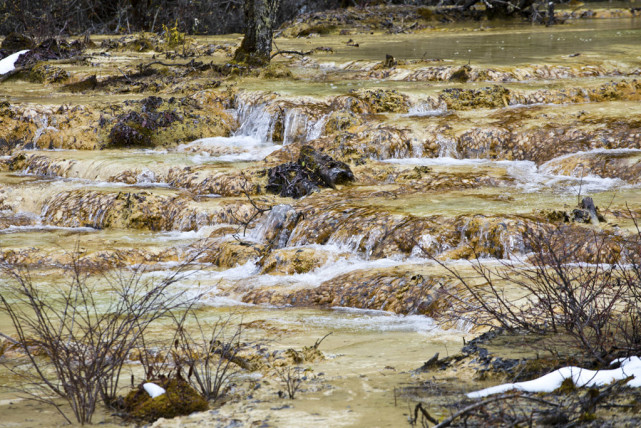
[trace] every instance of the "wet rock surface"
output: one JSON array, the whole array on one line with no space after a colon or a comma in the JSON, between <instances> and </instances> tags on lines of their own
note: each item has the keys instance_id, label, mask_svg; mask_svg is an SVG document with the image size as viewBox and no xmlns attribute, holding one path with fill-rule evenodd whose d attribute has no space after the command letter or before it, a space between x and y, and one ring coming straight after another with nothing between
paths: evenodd
<instances>
[{"instance_id":1,"label":"wet rock surface","mask_svg":"<svg viewBox=\"0 0 641 428\"><path fill-rule=\"evenodd\" d=\"M469 266L467 260L528 260L528 234L561 232L565 243L575 249L573 262L594 263L595 236L602 240L607 262L615 262L633 251L627 239L641 210L638 194L641 140L638 48L621 44L622 54L613 59L600 52L553 56L537 61L494 64L455 58L406 58L401 49L367 53L371 46L396 41L392 35L410 32L419 44L423 36L455 38L465 32L438 24L457 15L413 7L373 7L306 16L282 30L277 46L314 52L304 56L279 55L268 70L247 70L227 65L237 40L196 37L172 46L164 37L147 34L96 38L96 44L50 41L25 64L30 69L0 84L7 95L0 104L0 260L49 274L73 263L68 251L78 239L92 271L101 273L141 265L153 272L168 271L196 253L195 276L179 285L203 296L203 312L224 313L232 305L257 316L246 324L261 335L289 340L313 329L314 333L354 334L354 343L375 339L376 347L352 351L340 336L325 359L306 337L306 346L245 350L238 363L261 377L205 418L241 423L301 423L306 404L277 401L283 389L269 367L307 366L338 367L326 382L306 372L309 382L304 391L332 408L318 413L338 415L356 425L376 426L378 419L355 419L353 414L394 415L394 425L405 418L389 394L409 372L376 359L386 346L415 369L435 353L407 352L408 344L447 343L450 351L460 346L461 330L437 330L431 322L444 321L461 289L433 259L450 266ZM446 418L452 401L479 381L523 380L559 367L561 360L495 353L490 336L467 343L459 355L443 352L425 368L425 390L410 386L399 397L428 397ZM361 352L367 359L354 377L344 371L351 352ZM474 28L473 37L497 36L494 28ZM367 397L345 412L344 402L360 396ZM196 417L156 425L198 423ZM260 412L287 416L265 422ZM430 383L434 372L447 378L443 383ZM400 332L412 337L401 344L393 339ZM314 424L337 422L323 417ZM445 323L442 328L469 328Z\"/></svg>"},{"instance_id":2,"label":"wet rock surface","mask_svg":"<svg viewBox=\"0 0 641 428\"><path fill-rule=\"evenodd\" d=\"M312 289L290 291L286 294L272 291L259 290L251 292L243 297L243 301L256 304L269 304L327 308L336 307L382 310L403 314L418 314L430 316L438 316L439 309L444 303L439 299L444 295L443 287L445 280L441 278L427 278L409 271L394 270L381 272L371 271L361 271L339 276L334 279L322 283Z\"/></svg>"}]
</instances>

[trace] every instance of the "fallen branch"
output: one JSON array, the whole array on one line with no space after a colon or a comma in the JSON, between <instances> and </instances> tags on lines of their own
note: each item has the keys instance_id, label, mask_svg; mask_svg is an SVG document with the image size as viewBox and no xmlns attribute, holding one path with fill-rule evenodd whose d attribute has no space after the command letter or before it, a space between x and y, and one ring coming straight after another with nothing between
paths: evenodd
<instances>
[{"instance_id":1,"label":"fallen branch","mask_svg":"<svg viewBox=\"0 0 641 428\"><path fill-rule=\"evenodd\" d=\"M133 82L121 69L117 67L117 69L125 78L129 83L133 83Z\"/></svg>"},{"instance_id":2,"label":"fallen branch","mask_svg":"<svg viewBox=\"0 0 641 428\"><path fill-rule=\"evenodd\" d=\"M0 83L3 82L13 76L23 71L30 69L30 67L18 67L2 75L0 75Z\"/></svg>"},{"instance_id":3,"label":"fallen branch","mask_svg":"<svg viewBox=\"0 0 641 428\"><path fill-rule=\"evenodd\" d=\"M307 56L312 54L315 50L313 49L306 52L301 51L285 50L279 50L271 55L269 59L272 59L278 55L285 55L289 54L292 55Z\"/></svg>"},{"instance_id":4,"label":"fallen branch","mask_svg":"<svg viewBox=\"0 0 641 428\"><path fill-rule=\"evenodd\" d=\"M2 333L0 333L0 337L1 337L15 345L19 345L20 343L14 339L9 336Z\"/></svg>"},{"instance_id":5,"label":"fallen branch","mask_svg":"<svg viewBox=\"0 0 641 428\"><path fill-rule=\"evenodd\" d=\"M314 349L318 349L323 340L333 333L334 332L330 332L321 338L317 340L313 346Z\"/></svg>"},{"instance_id":6,"label":"fallen branch","mask_svg":"<svg viewBox=\"0 0 641 428\"><path fill-rule=\"evenodd\" d=\"M193 60L187 63L167 63L160 61L154 61L143 66L141 68L147 69L153 65L160 65L168 67L182 67L201 68L199 69L208 68L212 68L212 64L206 65L200 62L195 62Z\"/></svg>"},{"instance_id":7,"label":"fallen branch","mask_svg":"<svg viewBox=\"0 0 641 428\"><path fill-rule=\"evenodd\" d=\"M436 419L435 419L423 408L422 403L418 403L415 407L414 412L414 420L413 418L414 423L416 423L418 419L418 412L420 411L424 418L433 423L436 424L438 423Z\"/></svg>"}]
</instances>

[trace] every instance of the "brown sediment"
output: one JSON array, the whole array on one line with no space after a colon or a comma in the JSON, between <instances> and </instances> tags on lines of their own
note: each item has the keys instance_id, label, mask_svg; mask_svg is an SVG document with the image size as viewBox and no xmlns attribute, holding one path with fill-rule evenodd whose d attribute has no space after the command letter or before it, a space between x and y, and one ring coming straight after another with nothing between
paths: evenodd
<instances>
[{"instance_id":1,"label":"brown sediment","mask_svg":"<svg viewBox=\"0 0 641 428\"><path fill-rule=\"evenodd\" d=\"M245 309L265 322L247 322L253 329L289 341L295 336L310 343L281 346L286 350L270 358L252 350L243 355L246 367L261 371L273 384L268 365L324 364L331 369L336 383L344 370L346 328L338 327L331 357L321 361L309 336L335 327L308 327L306 323L336 307L430 316L440 321L464 290L427 258L458 266L457 260L525 258L529 251L526 236L533 231L548 234L562 227L565 241L576 248L575 261L595 262L595 236L604 239L605 262L615 262L628 250L626 238L639 211L635 190L640 172L641 123L636 117L641 90L638 61L632 56L554 58L530 65L465 65L465 61L395 60L382 67L384 55L347 62L339 49L360 49L391 37L363 33L382 30L382 14L396 10L390 29L429 32L440 16L430 9L383 9L329 13L334 17L362 15L352 26L309 18L282 33L310 37L302 40L280 39L279 47L327 45L330 49L293 59L280 54L269 69L254 71L224 65L238 40L197 37L185 43L185 50L149 35L127 37L93 48L85 62L40 63L31 70L31 82L15 79L0 107L0 260L48 274L72 265L71 241L77 239L93 273L140 265L159 272L198 253L198 277L185 286L211 288L206 297L223 297L257 305ZM297 200L264 194L270 168L298 160L304 146L348 164L356 180L322 188ZM249 109L262 108L268 121L264 145L275 143L274 150L264 161L220 163L214 157L238 153L239 148L198 143L177 147L202 137L231 136ZM608 223L572 223L569 218L585 189L569 190L587 175L618 179L632 190L599 190L593 195ZM530 160L543 172L566 177L564 183L541 186L540 194L524 192L528 178L518 178L508 170L512 165L490 163L420 162L446 155L456 159ZM349 340L371 343L358 350L368 355L367 364L376 365L381 343L401 335L358 330ZM380 390L391 391L402 376L381 364L366 375L383 380ZM342 410L349 393L320 389L307 392ZM404 352L417 338L409 333L388 349L404 361L413 358ZM350 390L368 380L358 374L340 386ZM365 264L335 275L331 267L354 262ZM525 369L528 374L553 368L548 361ZM401 414L389 405L390 397L379 394L381 408ZM461 377L467 370L463 363L446 374ZM215 318L228 309L199 309ZM279 387L262 384L274 398ZM311 136L310 124L320 124L321 131ZM446 29L453 37L468 31ZM141 149L156 149L145 159ZM419 23L399 22L404 15ZM53 98L33 101L45 92ZM244 416L254 418L256 410L248 409ZM424 106L428 115L414 114ZM78 152L49 149L83 149ZM95 54L108 49L110 56ZM336 34L347 27L350 34Z\"/></svg>"}]
</instances>

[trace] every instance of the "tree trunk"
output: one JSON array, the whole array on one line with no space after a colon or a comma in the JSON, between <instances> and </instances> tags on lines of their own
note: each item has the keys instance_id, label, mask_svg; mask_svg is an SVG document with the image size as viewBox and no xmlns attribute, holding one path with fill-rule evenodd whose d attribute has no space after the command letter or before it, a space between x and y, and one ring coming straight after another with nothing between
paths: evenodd
<instances>
[{"instance_id":1,"label":"tree trunk","mask_svg":"<svg viewBox=\"0 0 641 428\"><path fill-rule=\"evenodd\" d=\"M271 54L272 44L273 26L276 13L280 4L280 0L244 0L245 18L245 34L240 47L236 50L234 58L235 61L253 65L261 66L269 63Z\"/></svg>"}]
</instances>

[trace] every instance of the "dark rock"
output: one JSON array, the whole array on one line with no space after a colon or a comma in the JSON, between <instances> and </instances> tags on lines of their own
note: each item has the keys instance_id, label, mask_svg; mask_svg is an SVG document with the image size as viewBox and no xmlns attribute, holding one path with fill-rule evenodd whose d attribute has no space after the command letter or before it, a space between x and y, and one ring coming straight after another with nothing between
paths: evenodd
<instances>
[{"instance_id":1,"label":"dark rock","mask_svg":"<svg viewBox=\"0 0 641 428\"><path fill-rule=\"evenodd\" d=\"M290 162L268 169L268 180L267 191L285 197L299 198L318 191L320 187L326 187L335 188L337 184L342 184L355 180L354 176L348 165L315 150L310 146L302 146L297 163Z\"/></svg>"},{"instance_id":2,"label":"dark rock","mask_svg":"<svg viewBox=\"0 0 641 428\"><path fill-rule=\"evenodd\" d=\"M95 89L99 84L96 75L92 75L82 81L70 83L63 86L62 89L73 93L86 91Z\"/></svg>"},{"instance_id":3,"label":"dark rock","mask_svg":"<svg viewBox=\"0 0 641 428\"><path fill-rule=\"evenodd\" d=\"M41 61L68 59L81 53L82 49L82 45L78 43L70 43L65 40L60 40L53 37L42 42L36 47L18 58L16 65L18 67L30 67Z\"/></svg>"},{"instance_id":4,"label":"dark rock","mask_svg":"<svg viewBox=\"0 0 641 428\"><path fill-rule=\"evenodd\" d=\"M30 37L14 32L7 35L0 46L0 48L7 51L11 53L27 49L33 49L35 46L35 42Z\"/></svg>"},{"instance_id":5,"label":"dark rock","mask_svg":"<svg viewBox=\"0 0 641 428\"><path fill-rule=\"evenodd\" d=\"M438 352L422 365L418 370L420 372L428 371L432 369L437 368L439 365L439 354Z\"/></svg>"},{"instance_id":6,"label":"dark rock","mask_svg":"<svg viewBox=\"0 0 641 428\"><path fill-rule=\"evenodd\" d=\"M300 198L310 194L319 190L319 188L307 171L297 163L291 162L268 169L268 184L265 191L285 197Z\"/></svg>"},{"instance_id":7,"label":"dark rock","mask_svg":"<svg viewBox=\"0 0 641 428\"><path fill-rule=\"evenodd\" d=\"M156 109L162 105L163 101L161 98L151 96L140 101L142 107L140 112L133 110L118 116L118 120L110 132L109 137L109 144L112 146L152 146L154 141L154 135L155 131L169 126L176 121L180 120L178 115L170 111L157 111Z\"/></svg>"},{"instance_id":8,"label":"dark rock","mask_svg":"<svg viewBox=\"0 0 641 428\"><path fill-rule=\"evenodd\" d=\"M140 101L143 107L143 111L153 111L155 110L162 105L163 101L163 99L159 97L154 96L150 96Z\"/></svg>"},{"instance_id":9,"label":"dark rock","mask_svg":"<svg viewBox=\"0 0 641 428\"><path fill-rule=\"evenodd\" d=\"M384 67L387 68L391 68L397 65L397 62L393 56L389 54L386 54L386 58L384 63Z\"/></svg>"},{"instance_id":10,"label":"dark rock","mask_svg":"<svg viewBox=\"0 0 641 428\"><path fill-rule=\"evenodd\" d=\"M572 211L572 219L574 222L585 223L591 223L597 225L601 222L605 222L606 221L603 215L601 215L598 209L594 204L593 199L588 197L582 199L578 207Z\"/></svg>"},{"instance_id":11,"label":"dark rock","mask_svg":"<svg viewBox=\"0 0 641 428\"><path fill-rule=\"evenodd\" d=\"M464 65L458 69L454 72L451 75L449 80L452 81L463 82L467 82L470 78L470 76L471 66L467 65Z\"/></svg>"}]
</instances>

